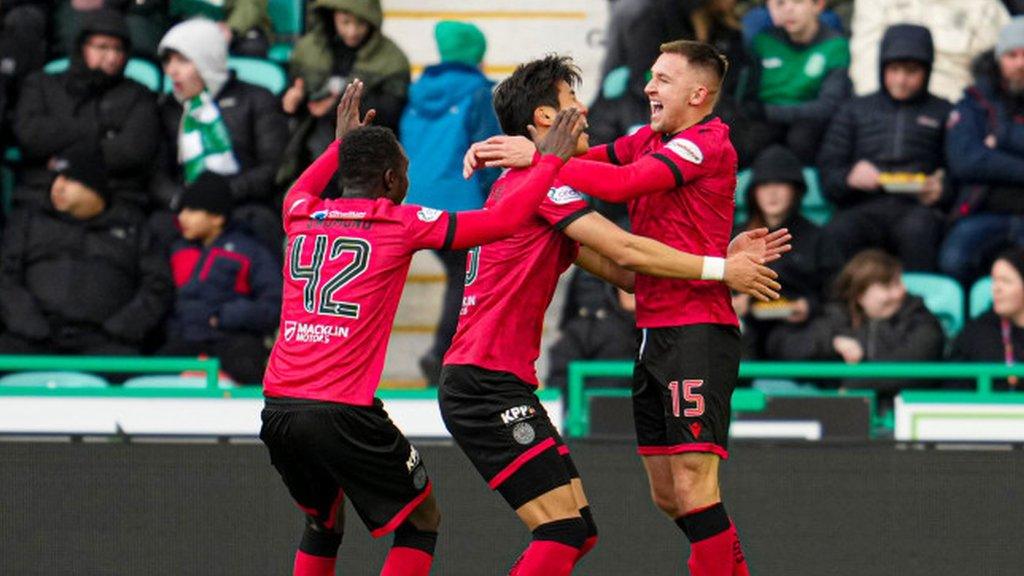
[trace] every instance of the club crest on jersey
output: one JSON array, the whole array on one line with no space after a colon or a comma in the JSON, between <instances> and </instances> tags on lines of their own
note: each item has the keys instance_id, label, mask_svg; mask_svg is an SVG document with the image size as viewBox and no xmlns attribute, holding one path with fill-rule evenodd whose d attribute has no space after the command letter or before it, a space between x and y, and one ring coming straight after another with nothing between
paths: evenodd
<instances>
[{"instance_id":1,"label":"club crest on jersey","mask_svg":"<svg viewBox=\"0 0 1024 576\"><path fill-rule=\"evenodd\" d=\"M507 426L532 418L536 415L536 410L534 407L527 405L522 405L510 408L504 411L501 415L502 422Z\"/></svg>"},{"instance_id":2,"label":"club crest on jersey","mask_svg":"<svg viewBox=\"0 0 1024 576\"><path fill-rule=\"evenodd\" d=\"M692 141L682 138L677 138L670 141L665 147L677 155L684 160L698 165L702 163L704 159L703 154L699 147Z\"/></svg>"},{"instance_id":3,"label":"club crest on jersey","mask_svg":"<svg viewBox=\"0 0 1024 576\"><path fill-rule=\"evenodd\" d=\"M443 212L443 211L431 208L425 207L421 207L417 214L418 219L424 222L433 222L439 219Z\"/></svg>"},{"instance_id":4,"label":"club crest on jersey","mask_svg":"<svg viewBox=\"0 0 1024 576\"><path fill-rule=\"evenodd\" d=\"M558 187L553 187L549 190L548 199L556 205L564 205L579 200L583 200L583 196L576 190L568 186L560 186Z\"/></svg>"}]
</instances>

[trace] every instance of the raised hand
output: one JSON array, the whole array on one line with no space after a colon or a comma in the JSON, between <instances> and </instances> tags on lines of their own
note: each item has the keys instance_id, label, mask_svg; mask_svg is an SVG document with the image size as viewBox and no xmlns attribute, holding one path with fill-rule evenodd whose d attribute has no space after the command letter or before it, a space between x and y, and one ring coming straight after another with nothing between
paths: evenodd
<instances>
[{"instance_id":1,"label":"raised hand","mask_svg":"<svg viewBox=\"0 0 1024 576\"><path fill-rule=\"evenodd\" d=\"M336 139L341 139L349 132L358 128L370 125L377 113L374 109L368 110L365 116L361 121L359 109L364 88L363 82L357 79L347 85L337 108Z\"/></svg>"},{"instance_id":2,"label":"raised hand","mask_svg":"<svg viewBox=\"0 0 1024 576\"><path fill-rule=\"evenodd\" d=\"M468 179L477 168L484 167L498 167L503 168L526 167L532 164L534 154L537 150L535 143L529 139L521 136L500 136L493 136L482 142L474 143L464 157L463 176Z\"/></svg>"},{"instance_id":3,"label":"raised hand","mask_svg":"<svg viewBox=\"0 0 1024 576\"><path fill-rule=\"evenodd\" d=\"M537 144L538 151L543 155L553 154L561 158L567 160L574 155L579 138L585 128L585 124L579 121L581 112L574 108L559 111L549 131ZM536 136L536 128L529 126L531 135Z\"/></svg>"},{"instance_id":4,"label":"raised hand","mask_svg":"<svg viewBox=\"0 0 1024 576\"><path fill-rule=\"evenodd\" d=\"M740 252L744 252L762 264L769 263L778 259L785 253L792 249L790 242L793 238L785 228L769 233L767 228L759 228L754 230L742 232L736 236L728 246L727 255L731 256Z\"/></svg>"},{"instance_id":5,"label":"raised hand","mask_svg":"<svg viewBox=\"0 0 1024 576\"><path fill-rule=\"evenodd\" d=\"M781 285L774 280L778 277L777 273L760 263L757 259L746 252L742 251L731 255L726 259L724 281L731 290L749 295L761 301L769 301L778 299Z\"/></svg>"}]
</instances>

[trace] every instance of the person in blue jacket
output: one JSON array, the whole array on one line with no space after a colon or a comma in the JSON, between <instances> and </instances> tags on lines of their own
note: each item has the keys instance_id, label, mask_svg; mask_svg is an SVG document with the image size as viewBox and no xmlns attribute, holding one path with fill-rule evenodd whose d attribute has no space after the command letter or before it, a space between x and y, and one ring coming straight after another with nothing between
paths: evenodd
<instances>
[{"instance_id":1,"label":"person in blue jacket","mask_svg":"<svg viewBox=\"0 0 1024 576\"><path fill-rule=\"evenodd\" d=\"M229 218L232 208L229 180L212 172L204 172L196 181L187 187L182 197L178 218L182 236L171 248L171 268L176 289L175 305L168 323L168 339L158 354L178 356L208 355L220 358L222 368L236 383L260 384L269 350L263 341L278 328L282 283L280 263L263 244L240 227L232 225Z\"/></svg>"},{"instance_id":2,"label":"person in blue jacket","mask_svg":"<svg viewBox=\"0 0 1024 576\"><path fill-rule=\"evenodd\" d=\"M493 84L479 69L486 50L486 38L476 26L465 22L441 21L434 30L442 63L425 68L420 79L411 86L408 103L400 123L401 142L409 158L409 186L407 202L447 211L461 211L481 208L486 200L489 188L500 173L494 169L475 173L469 181L462 177L462 158L471 144L501 133L492 103ZM450 344L458 324L466 266L466 251L434 251L445 268L447 280L441 317L432 346L420 360L420 365L430 385L436 385L440 373L441 361Z\"/></svg>"}]
</instances>

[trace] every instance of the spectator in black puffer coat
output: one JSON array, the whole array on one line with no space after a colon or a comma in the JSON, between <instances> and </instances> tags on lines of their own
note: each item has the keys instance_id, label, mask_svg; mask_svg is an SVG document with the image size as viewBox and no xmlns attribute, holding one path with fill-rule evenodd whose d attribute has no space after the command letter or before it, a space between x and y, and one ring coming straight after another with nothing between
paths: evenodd
<instances>
[{"instance_id":1,"label":"spectator in black puffer coat","mask_svg":"<svg viewBox=\"0 0 1024 576\"><path fill-rule=\"evenodd\" d=\"M0 338L0 354L100 354L135 355L145 336L160 323L171 302L173 291L169 269L161 251L155 248L139 212L117 205L107 208L109 192L98 152L73 150L56 161L62 171L53 182L47 207L36 209L26 209L15 214L4 233L0 271L0 317L7 330Z\"/></svg>"},{"instance_id":2,"label":"spectator in black puffer coat","mask_svg":"<svg viewBox=\"0 0 1024 576\"><path fill-rule=\"evenodd\" d=\"M204 169L219 173L228 179L234 208L231 216L234 221L245 223L253 233L271 249L279 250L283 239L279 215L273 204L276 193L274 179L288 136L287 122L276 97L264 88L239 80L227 68L227 44L219 28L209 20L190 20L173 27L159 44L165 72L172 82L173 93L164 97L160 105L164 146L155 192L164 212L154 219L158 235L169 244L176 236L172 211L184 189L188 159L183 157L194 152L181 150L180 142L189 141L182 120L185 105L194 115L202 116L216 111L216 130L225 129L230 139L230 151L217 155L209 155L218 150L200 150L207 155ZM210 99L203 107L197 106L196 99L200 96ZM210 140L204 136L203 142L209 146Z\"/></svg>"},{"instance_id":3,"label":"spectator in black puffer coat","mask_svg":"<svg viewBox=\"0 0 1024 576\"><path fill-rule=\"evenodd\" d=\"M748 219L736 232L766 227L773 231L786 227L793 236L791 251L782 258L768 265L779 275L778 280L782 285L781 300L770 303L758 303L743 293L733 296L734 308L741 319L745 357L765 359L773 339L786 337L788 333L806 328L808 322L820 314L828 285L843 263L838 248L830 237L800 213L800 206L807 187L800 161L790 150L779 145L773 145L760 154L752 166L752 177L747 192ZM783 302L789 311L788 317L776 317Z\"/></svg>"},{"instance_id":4,"label":"spectator in black puffer coat","mask_svg":"<svg viewBox=\"0 0 1024 576\"><path fill-rule=\"evenodd\" d=\"M23 156L24 168L14 195L14 203L39 207L45 204L53 175L51 171L53 160L74 145L99 146L107 170L113 204L128 203L140 209L148 204L147 185L158 148L160 133L155 97L148 89L124 76L129 40L124 17L115 11L99 10L83 16L77 46L67 72L51 75L40 71L26 79L15 113L14 131Z\"/></svg>"},{"instance_id":5,"label":"spectator in black puffer coat","mask_svg":"<svg viewBox=\"0 0 1024 576\"><path fill-rule=\"evenodd\" d=\"M880 51L881 91L854 99L843 106L831 123L818 158L825 195L839 208L827 228L848 259L865 248L881 248L897 256L909 271L935 271L943 229L943 219L938 207L943 196L944 137L946 120L952 108L950 103L929 93L928 86L934 55L931 33L922 26L905 24L891 27L886 31ZM913 173L928 176L919 192L903 193L887 190L880 178L883 173Z\"/></svg>"},{"instance_id":6,"label":"spectator in black puffer coat","mask_svg":"<svg viewBox=\"0 0 1024 576\"><path fill-rule=\"evenodd\" d=\"M857 254L841 271L835 282L836 301L825 308L821 316L813 321L803 330L787 334L785 338L775 338L768 352L774 360L792 360L844 361L848 364L876 361L926 362L941 360L944 347L944 333L939 321L925 306L921 298L907 294L902 278L902 268L897 259L882 251L873 249ZM928 386L927 382L916 380L849 380L841 382L843 388L870 388L876 391L883 406L890 406L893 397L902 388Z\"/></svg>"},{"instance_id":7,"label":"spectator in black puffer coat","mask_svg":"<svg viewBox=\"0 0 1024 576\"><path fill-rule=\"evenodd\" d=\"M206 354L220 358L224 371L237 382L249 384L261 382L268 351L263 340L273 333L279 322L282 282L279 264L267 249L245 231L230 224L231 203L227 180L207 171L186 189L182 199L179 220L183 237L174 244L171 256L171 267L177 291L176 304L168 325L168 341L159 354L177 356Z\"/></svg>"},{"instance_id":8,"label":"spectator in black puffer coat","mask_svg":"<svg viewBox=\"0 0 1024 576\"><path fill-rule=\"evenodd\" d=\"M48 0L6 0L0 4L0 144L4 143L9 136L10 122L17 95L25 78L31 73L42 68L46 60L47 48L46 40Z\"/></svg>"}]
</instances>

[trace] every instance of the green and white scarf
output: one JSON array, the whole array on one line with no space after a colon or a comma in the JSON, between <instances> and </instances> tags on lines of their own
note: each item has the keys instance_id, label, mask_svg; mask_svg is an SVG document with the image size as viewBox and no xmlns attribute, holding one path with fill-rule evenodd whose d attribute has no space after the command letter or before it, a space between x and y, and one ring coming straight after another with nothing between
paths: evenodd
<instances>
[{"instance_id":1,"label":"green and white scarf","mask_svg":"<svg viewBox=\"0 0 1024 576\"><path fill-rule=\"evenodd\" d=\"M206 170L226 176L237 174L240 168L234 154L229 133L217 106L208 92L204 91L185 103L181 129L179 133L179 163L183 165L185 183L190 184Z\"/></svg>"}]
</instances>

